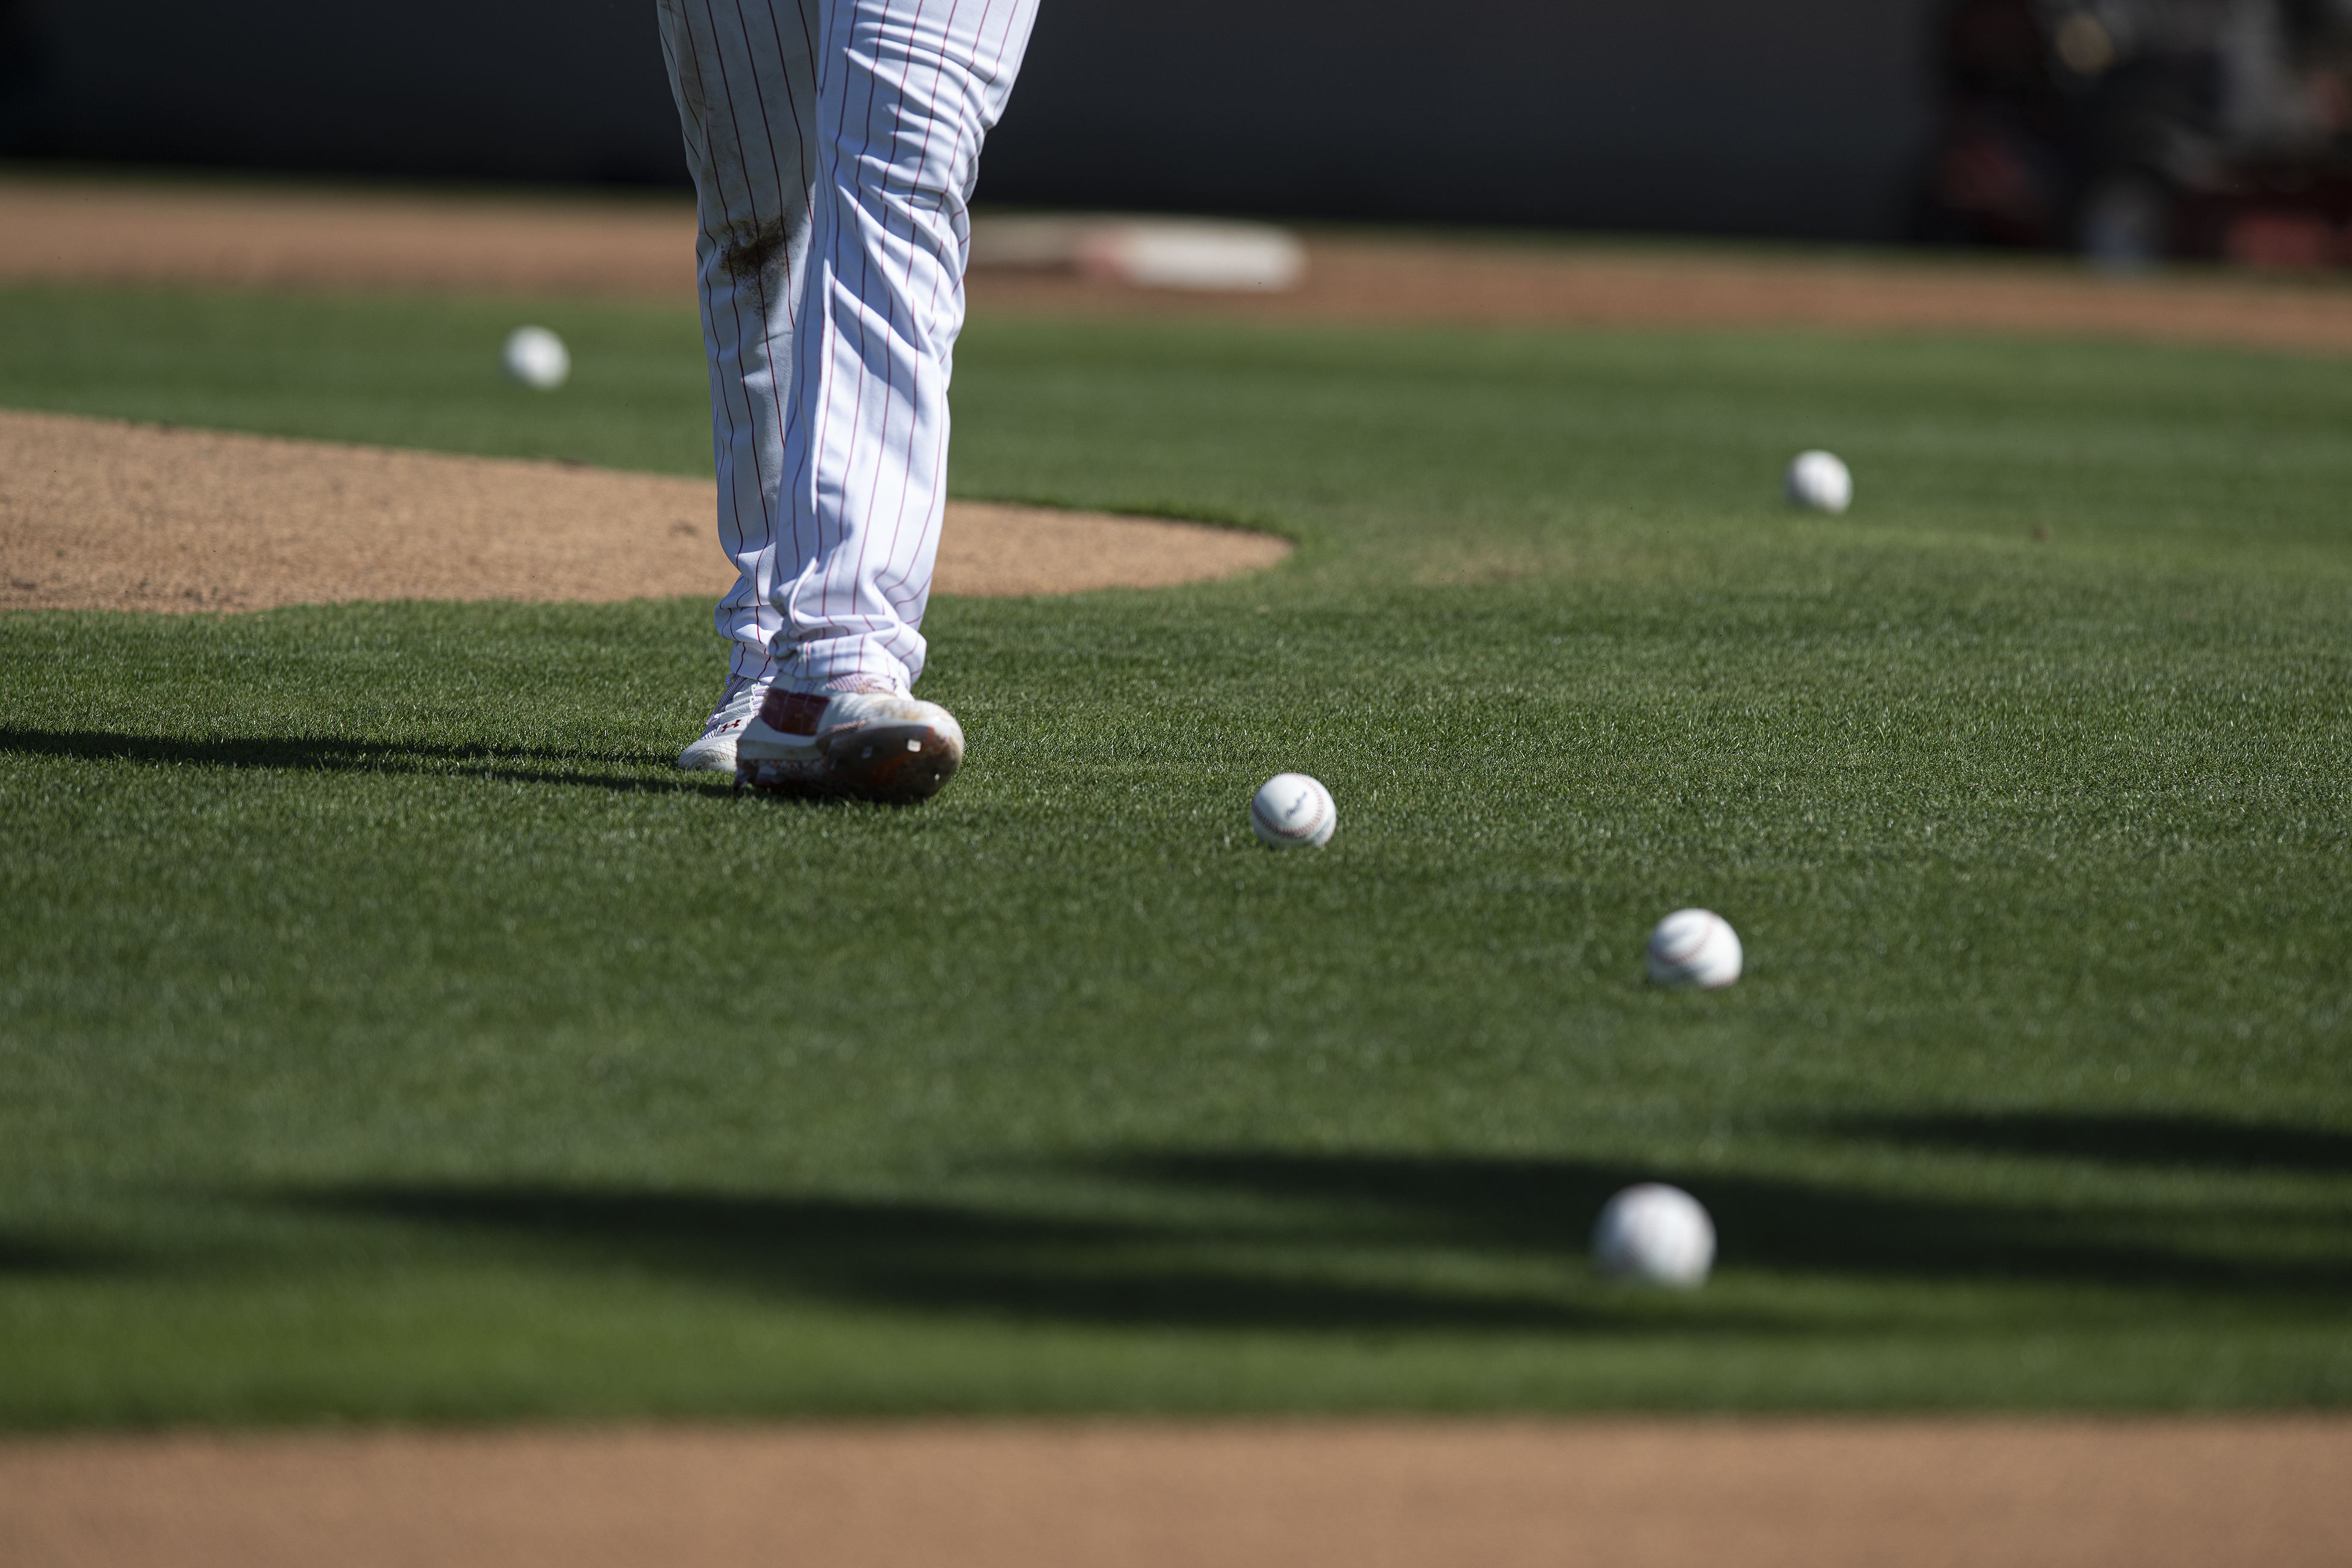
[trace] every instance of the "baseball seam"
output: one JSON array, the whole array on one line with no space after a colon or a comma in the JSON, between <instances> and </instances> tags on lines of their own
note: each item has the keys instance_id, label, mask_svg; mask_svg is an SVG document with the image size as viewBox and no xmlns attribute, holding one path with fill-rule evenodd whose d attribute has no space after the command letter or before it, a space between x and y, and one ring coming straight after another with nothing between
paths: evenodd
<instances>
[{"instance_id":1,"label":"baseball seam","mask_svg":"<svg viewBox=\"0 0 2352 1568\"><path fill-rule=\"evenodd\" d=\"M1251 809L1253 822L1279 837L1303 840L1311 838L1323 824L1326 815L1320 800L1317 801L1316 813L1312 820L1299 828L1291 828L1268 819L1264 816L1261 803L1254 799Z\"/></svg>"},{"instance_id":2,"label":"baseball seam","mask_svg":"<svg viewBox=\"0 0 2352 1568\"><path fill-rule=\"evenodd\" d=\"M1652 954L1661 962L1679 965L1687 963L1704 950L1712 932L1705 931L1686 948L1678 951L1662 952L1654 949Z\"/></svg>"}]
</instances>

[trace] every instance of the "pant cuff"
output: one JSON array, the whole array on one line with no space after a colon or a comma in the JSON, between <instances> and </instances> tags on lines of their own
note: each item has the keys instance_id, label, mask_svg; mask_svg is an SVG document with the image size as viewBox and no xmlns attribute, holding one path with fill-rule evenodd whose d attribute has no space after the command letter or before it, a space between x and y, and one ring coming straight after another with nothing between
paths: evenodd
<instances>
[{"instance_id":1,"label":"pant cuff","mask_svg":"<svg viewBox=\"0 0 2352 1568\"><path fill-rule=\"evenodd\" d=\"M877 638L854 637L824 639L774 650L773 662L776 679L804 689L815 689L838 678L859 676L882 679L903 690L911 688L917 672Z\"/></svg>"}]
</instances>

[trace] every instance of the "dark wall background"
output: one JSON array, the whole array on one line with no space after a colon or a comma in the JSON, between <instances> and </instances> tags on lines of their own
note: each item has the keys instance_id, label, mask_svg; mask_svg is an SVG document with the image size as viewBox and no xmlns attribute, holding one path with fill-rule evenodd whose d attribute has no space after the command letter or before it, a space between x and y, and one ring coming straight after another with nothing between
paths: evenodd
<instances>
[{"instance_id":1,"label":"dark wall background","mask_svg":"<svg viewBox=\"0 0 2352 1568\"><path fill-rule=\"evenodd\" d=\"M982 199L1005 203L1875 238L1903 232L1934 111L1928 37L1940 0L1045 0L1019 89L984 161ZM682 184L684 169L648 0L0 0L0 149L17 156L446 179Z\"/></svg>"},{"instance_id":2,"label":"dark wall background","mask_svg":"<svg viewBox=\"0 0 2352 1568\"><path fill-rule=\"evenodd\" d=\"M684 183L677 121L664 76L651 0L17 0L35 39L28 100L14 116L11 152L75 159L452 179Z\"/></svg>"}]
</instances>

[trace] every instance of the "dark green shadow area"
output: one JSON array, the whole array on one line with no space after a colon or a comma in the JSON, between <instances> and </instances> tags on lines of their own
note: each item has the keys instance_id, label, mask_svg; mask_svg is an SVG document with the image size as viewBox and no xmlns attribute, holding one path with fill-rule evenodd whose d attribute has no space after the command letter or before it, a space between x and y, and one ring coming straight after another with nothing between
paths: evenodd
<instances>
[{"instance_id":1,"label":"dark green shadow area","mask_svg":"<svg viewBox=\"0 0 2352 1568\"><path fill-rule=\"evenodd\" d=\"M1601 1289L1576 1262L1591 1216L1611 1194L1639 1179L1667 1179L1703 1194L1719 1226L1722 1269L1856 1281L2097 1287L2305 1312L2332 1310L2352 1289L2352 1245L2310 1258L2266 1257L2232 1246L2213 1215L2192 1205L1971 1202L1846 1188L1717 1170L1664 1171L1566 1160L1229 1152L1108 1157L1074 1173L1148 1195L1156 1219L925 1203L520 1186L373 1187L289 1194L292 1206L457 1232L495 1231L572 1267L662 1272L728 1286L919 1314L972 1314L1024 1324L1332 1333L1590 1332L1829 1333L1852 1326L1757 1310L1754 1297L1723 1310L1664 1299L1673 1314L1640 1311L1638 1292ZM1248 1216L1214 1223L1183 1217L1202 1194L1241 1204ZM1509 1268L1532 1263L1549 1271L1549 1289L1533 1290ZM1475 1265L1448 1289L1440 1257ZM1480 1281L1476 1262L1506 1266Z\"/></svg>"},{"instance_id":2,"label":"dark green shadow area","mask_svg":"<svg viewBox=\"0 0 2352 1568\"><path fill-rule=\"evenodd\" d=\"M1286 1226L1235 1235L1176 1224L1139 1224L906 1203L553 1190L422 1188L305 1194L299 1205L448 1229L492 1229L578 1267L671 1272L699 1282L917 1315L967 1315L1026 1326L1305 1333L1510 1331L1558 1333L1637 1327L1643 1317L1561 1300L1322 1276L1296 1263L1297 1247L1394 1248L1427 1240L1378 1221L1340 1235ZM1758 1323L1709 1320L1719 1331L1748 1331Z\"/></svg>"},{"instance_id":3,"label":"dark green shadow area","mask_svg":"<svg viewBox=\"0 0 2352 1568\"><path fill-rule=\"evenodd\" d=\"M100 1274L136 1266L135 1260L49 1237L37 1237L0 1233L0 1279Z\"/></svg>"},{"instance_id":4,"label":"dark green shadow area","mask_svg":"<svg viewBox=\"0 0 2352 1568\"><path fill-rule=\"evenodd\" d=\"M1896 1146L1990 1155L2017 1155L2186 1170L2265 1171L2352 1175L2352 1134L2331 1130L2237 1121L2180 1114L2070 1114L2018 1109L2002 1111L1845 1119L1832 1125L1844 1137L1882 1140Z\"/></svg>"},{"instance_id":5,"label":"dark green shadow area","mask_svg":"<svg viewBox=\"0 0 2352 1568\"><path fill-rule=\"evenodd\" d=\"M1883 1193L1713 1169L1654 1171L1559 1161L1230 1155L1175 1155L1129 1167L1174 1184L1339 1204L1409 1220L1421 1238L1556 1257L1574 1250L1584 1239L1584 1221L1615 1191L1638 1180L1665 1180L1703 1194L1718 1229L1720 1267L1849 1278L2095 1284L2250 1297L2306 1296L2326 1300L2352 1285L2352 1250L2316 1260L2231 1257L2189 1209L2154 1205L1997 1203Z\"/></svg>"},{"instance_id":6,"label":"dark green shadow area","mask_svg":"<svg viewBox=\"0 0 2352 1568\"><path fill-rule=\"evenodd\" d=\"M467 777L662 794L732 794L731 784L705 777L641 776L580 771L575 759L554 753L503 751L485 745L442 745L285 737L204 740L121 733L0 730L0 752L79 761L131 763L142 765Z\"/></svg>"}]
</instances>

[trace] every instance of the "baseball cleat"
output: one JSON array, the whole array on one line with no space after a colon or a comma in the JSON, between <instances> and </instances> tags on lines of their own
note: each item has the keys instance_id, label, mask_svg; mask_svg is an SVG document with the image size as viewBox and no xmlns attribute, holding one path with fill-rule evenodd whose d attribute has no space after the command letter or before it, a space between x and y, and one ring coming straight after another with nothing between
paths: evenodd
<instances>
[{"instance_id":1,"label":"baseball cleat","mask_svg":"<svg viewBox=\"0 0 2352 1568\"><path fill-rule=\"evenodd\" d=\"M927 799L946 784L963 759L964 741L959 723L945 709L894 690L805 692L772 686L756 716L741 731L734 746L736 785L778 795L811 798L842 796L886 804L911 805Z\"/></svg>"},{"instance_id":2,"label":"baseball cleat","mask_svg":"<svg viewBox=\"0 0 2352 1568\"><path fill-rule=\"evenodd\" d=\"M683 770L732 773L736 770L736 745L742 729L755 718L770 687L765 679L736 674L730 677L719 703L707 721L703 733L684 749L676 763Z\"/></svg>"}]
</instances>

